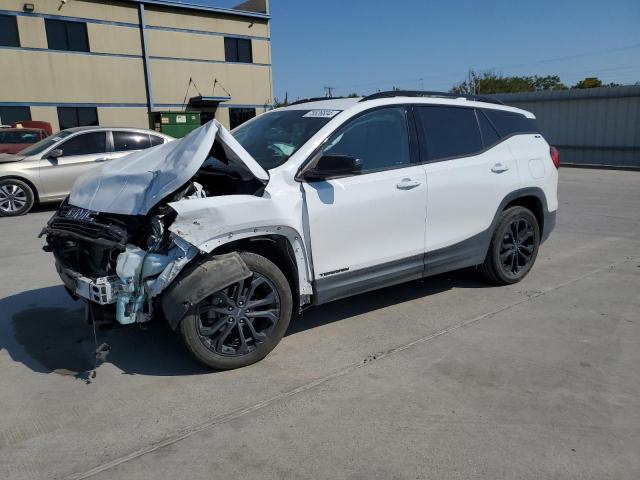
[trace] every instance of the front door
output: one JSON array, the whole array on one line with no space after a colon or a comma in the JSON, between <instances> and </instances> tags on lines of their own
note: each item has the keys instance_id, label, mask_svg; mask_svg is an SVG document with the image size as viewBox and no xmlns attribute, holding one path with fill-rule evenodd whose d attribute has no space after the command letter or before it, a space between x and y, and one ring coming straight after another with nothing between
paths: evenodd
<instances>
[{"instance_id":1,"label":"front door","mask_svg":"<svg viewBox=\"0 0 640 480\"><path fill-rule=\"evenodd\" d=\"M377 109L356 117L334 134L326 143L322 153L354 156L362 161L362 172L357 175L336 179L303 183L308 220L317 299L319 303L408 280L421 277L423 268L426 203L426 179L424 167L412 161L405 106Z\"/></svg>"},{"instance_id":2,"label":"front door","mask_svg":"<svg viewBox=\"0 0 640 480\"><path fill-rule=\"evenodd\" d=\"M63 155L56 158L46 157L40 160L39 168L42 187L48 198L62 198L69 193L74 182L79 176L100 165L111 157L108 151L105 131L93 132L81 133L70 138L55 148L63 150Z\"/></svg>"}]
</instances>

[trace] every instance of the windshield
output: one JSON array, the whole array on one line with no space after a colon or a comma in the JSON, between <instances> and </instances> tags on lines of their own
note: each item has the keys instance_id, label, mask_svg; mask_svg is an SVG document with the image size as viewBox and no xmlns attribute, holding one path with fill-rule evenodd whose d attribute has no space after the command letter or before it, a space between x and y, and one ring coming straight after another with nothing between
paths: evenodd
<instances>
[{"instance_id":1,"label":"windshield","mask_svg":"<svg viewBox=\"0 0 640 480\"><path fill-rule=\"evenodd\" d=\"M0 144L28 144L35 143L39 138L39 133L36 131L27 131L29 130L21 131L4 131L0 130Z\"/></svg>"},{"instance_id":2,"label":"windshield","mask_svg":"<svg viewBox=\"0 0 640 480\"><path fill-rule=\"evenodd\" d=\"M233 130L232 134L236 139L258 163L265 170L273 169L285 163L299 148L336 115L341 112L337 110L287 110L276 112L266 113L243 125Z\"/></svg>"},{"instance_id":3,"label":"windshield","mask_svg":"<svg viewBox=\"0 0 640 480\"><path fill-rule=\"evenodd\" d=\"M48 137L18 152L21 155L29 156L30 155L35 155L40 153L62 139L71 134L68 132L60 132L56 134Z\"/></svg>"}]
</instances>

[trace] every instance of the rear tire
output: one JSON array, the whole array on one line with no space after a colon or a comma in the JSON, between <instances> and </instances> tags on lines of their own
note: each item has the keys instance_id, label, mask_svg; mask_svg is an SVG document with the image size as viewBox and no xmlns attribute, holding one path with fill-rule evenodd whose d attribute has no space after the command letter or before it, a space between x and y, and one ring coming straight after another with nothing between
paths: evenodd
<instances>
[{"instance_id":1,"label":"rear tire","mask_svg":"<svg viewBox=\"0 0 640 480\"><path fill-rule=\"evenodd\" d=\"M180 324L178 330L187 349L197 361L210 368L218 370L228 370L243 367L259 361L271 352L281 340L290 322L292 314L292 297L290 285L281 270L273 263L264 257L253 253L241 252L240 256L254 275L241 282L230 286L209 296L190 310Z\"/></svg>"},{"instance_id":2,"label":"rear tire","mask_svg":"<svg viewBox=\"0 0 640 480\"><path fill-rule=\"evenodd\" d=\"M6 217L24 215L30 211L34 204L35 196L31 187L26 183L20 180L10 178L0 180L0 216Z\"/></svg>"},{"instance_id":3,"label":"rear tire","mask_svg":"<svg viewBox=\"0 0 640 480\"><path fill-rule=\"evenodd\" d=\"M529 273L536 259L540 242L540 230L538 222L534 214L529 210L520 206L515 206L507 209L501 213L492 237L486 259L483 264L478 266L478 270L484 278L493 283L502 284L513 284L519 282Z\"/></svg>"}]
</instances>

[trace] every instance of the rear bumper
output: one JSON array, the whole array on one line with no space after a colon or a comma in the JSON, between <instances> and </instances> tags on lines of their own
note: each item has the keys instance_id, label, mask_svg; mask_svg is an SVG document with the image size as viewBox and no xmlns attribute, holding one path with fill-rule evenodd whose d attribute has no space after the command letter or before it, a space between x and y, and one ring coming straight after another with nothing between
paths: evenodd
<instances>
[{"instance_id":1,"label":"rear bumper","mask_svg":"<svg viewBox=\"0 0 640 480\"><path fill-rule=\"evenodd\" d=\"M551 233L554 229L556 224L556 218L557 210L549 212L545 210L544 217L543 231L540 242L541 243L545 242L549 237Z\"/></svg>"}]
</instances>

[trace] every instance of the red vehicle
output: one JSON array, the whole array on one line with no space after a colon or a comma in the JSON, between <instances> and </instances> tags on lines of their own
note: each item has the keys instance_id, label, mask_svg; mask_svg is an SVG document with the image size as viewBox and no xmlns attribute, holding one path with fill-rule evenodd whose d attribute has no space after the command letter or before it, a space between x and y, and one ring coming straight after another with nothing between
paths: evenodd
<instances>
[{"instance_id":1,"label":"red vehicle","mask_svg":"<svg viewBox=\"0 0 640 480\"><path fill-rule=\"evenodd\" d=\"M47 132L43 129L39 128L0 128L0 153L17 153L32 144L40 141L48 136Z\"/></svg>"},{"instance_id":2,"label":"red vehicle","mask_svg":"<svg viewBox=\"0 0 640 480\"><path fill-rule=\"evenodd\" d=\"M11 125L12 128L20 128L37 129L41 129L45 131L49 135L53 135L52 126L49 122L41 121L27 120L23 120L25 121L13 122Z\"/></svg>"}]
</instances>

